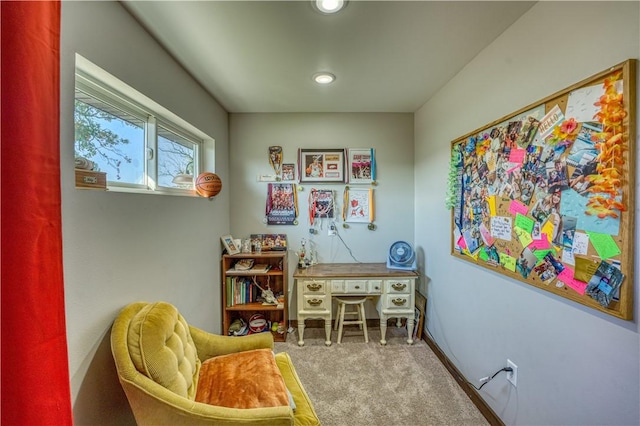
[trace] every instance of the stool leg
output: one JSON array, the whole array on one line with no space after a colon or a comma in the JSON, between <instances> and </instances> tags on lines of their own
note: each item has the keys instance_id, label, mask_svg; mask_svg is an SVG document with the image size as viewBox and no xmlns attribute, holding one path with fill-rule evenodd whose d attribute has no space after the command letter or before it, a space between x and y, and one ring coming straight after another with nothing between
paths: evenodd
<instances>
[{"instance_id":1,"label":"stool leg","mask_svg":"<svg viewBox=\"0 0 640 426\"><path fill-rule=\"evenodd\" d=\"M359 306L361 323L361 327L364 333L365 343L369 343L366 321L365 310L364 303L361 304L357 306Z\"/></svg>"},{"instance_id":2,"label":"stool leg","mask_svg":"<svg viewBox=\"0 0 640 426\"><path fill-rule=\"evenodd\" d=\"M339 320L339 327L338 332L337 343L340 344L341 342L343 330L344 322L344 317L346 304L339 303L339 313L340 311Z\"/></svg>"}]
</instances>

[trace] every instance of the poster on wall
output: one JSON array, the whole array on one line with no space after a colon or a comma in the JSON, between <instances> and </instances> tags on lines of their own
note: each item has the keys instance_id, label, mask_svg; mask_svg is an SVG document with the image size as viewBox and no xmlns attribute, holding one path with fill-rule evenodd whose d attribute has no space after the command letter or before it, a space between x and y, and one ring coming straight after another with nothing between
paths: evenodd
<instances>
[{"instance_id":1,"label":"poster on wall","mask_svg":"<svg viewBox=\"0 0 640 426\"><path fill-rule=\"evenodd\" d=\"M269 183L267 189L266 212L267 224L272 225L297 225L297 200L295 184L289 183Z\"/></svg>"},{"instance_id":2,"label":"poster on wall","mask_svg":"<svg viewBox=\"0 0 640 426\"><path fill-rule=\"evenodd\" d=\"M348 160L348 182L351 184L369 184L375 181L376 175L375 150L373 148L357 149L351 148L347 150Z\"/></svg>"},{"instance_id":3,"label":"poster on wall","mask_svg":"<svg viewBox=\"0 0 640 426\"><path fill-rule=\"evenodd\" d=\"M635 81L635 61L631 60L609 69L535 104L453 141L446 206L452 210L452 254L463 259L618 317L630 320L633 306L633 205L635 145L635 117L629 113L629 105L635 105L635 92L631 87Z\"/></svg>"}]
</instances>

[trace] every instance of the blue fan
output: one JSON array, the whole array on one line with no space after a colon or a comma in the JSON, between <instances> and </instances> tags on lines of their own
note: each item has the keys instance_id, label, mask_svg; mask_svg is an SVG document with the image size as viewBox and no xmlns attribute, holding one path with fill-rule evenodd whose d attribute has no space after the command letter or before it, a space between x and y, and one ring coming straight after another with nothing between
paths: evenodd
<instances>
[{"instance_id":1,"label":"blue fan","mask_svg":"<svg viewBox=\"0 0 640 426\"><path fill-rule=\"evenodd\" d=\"M387 268L391 269L412 270L417 270L415 252L410 244L404 241L396 241L391 246L389 250L387 262Z\"/></svg>"}]
</instances>

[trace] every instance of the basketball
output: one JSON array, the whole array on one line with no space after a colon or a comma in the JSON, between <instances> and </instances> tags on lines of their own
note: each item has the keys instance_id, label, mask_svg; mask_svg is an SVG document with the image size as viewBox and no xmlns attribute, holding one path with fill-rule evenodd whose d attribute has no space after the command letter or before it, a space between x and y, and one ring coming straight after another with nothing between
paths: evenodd
<instances>
[{"instance_id":1,"label":"basketball","mask_svg":"<svg viewBox=\"0 0 640 426\"><path fill-rule=\"evenodd\" d=\"M205 172L198 175L195 183L195 187L196 191L200 196L205 197L214 197L221 191L222 185L220 178L216 174L209 172Z\"/></svg>"},{"instance_id":2,"label":"basketball","mask_svg":"<svg viewBox=\"0 0 640 426\"><path fill-rule=\"evenodd\" d=\"M249 328L251 332L256 333L262 332L266 329L268 325L266 320L264 316L260 313L254 313L249 320Z\"/></svg>"}]
</instances>

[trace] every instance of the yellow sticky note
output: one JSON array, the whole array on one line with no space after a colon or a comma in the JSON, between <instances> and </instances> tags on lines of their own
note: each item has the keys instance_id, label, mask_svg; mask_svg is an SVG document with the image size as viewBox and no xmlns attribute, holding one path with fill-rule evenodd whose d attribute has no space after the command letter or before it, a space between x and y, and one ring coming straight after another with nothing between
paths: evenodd
<instances>
[{"instance_id":1,"label":"yellow sticky note","mask_svg":"<svg viewBox=\"0 0 640 426\"><path fill-rule=\"evenodd\" d=\"M513 257L504 253L500 253L499 255L500 259L500 263L507 269L513 272L515 272L516 266L516 259Z\"/></svg>"},{"instance_id":2,"label":"yellow sticky note","mask_svg":"<svg viewBox=\"0 0 640 426\"><path fill-rule=\"evenodd\" d=\"M488 202L489 206L490 214L491 217L496 216L496 196L494 195L488 197Z\"/></svg>"},{"instance_id":3,"label":"yellow sticky note","mask_svg":"<svg viewBox=\"0 0 640 426\"><path fill-rule=\"evenodd\" d=\"M554 224L550 221L546 221L544 225L543 225L540 232L546 234L549 241L551 244L554 228Z\"/></svg>"},{"instance_id":4,"label":"yellow sticky note","mask_svg":"<svg viewBox=\"0 0 640 426\"><path fill-rule=\"evenodd\" d=\"M533 241L533 239L530 233L529 233L525 230L515 225L514 230L514 231L518 239L524 248L528 247Z\"/></svg>"},{"instance_id":5,"label":"yellow sticky note","mask_svg":"<svg viewBox=\"0 0 640 426\"><path fill-rule=\"evenodd\" d=\"M574 279L585 282L589 282L591 278L597 270L600 263L600 260L591 259L575 255L574 258L575 262L575 266Z\"/></svg>"}]
</instances>

